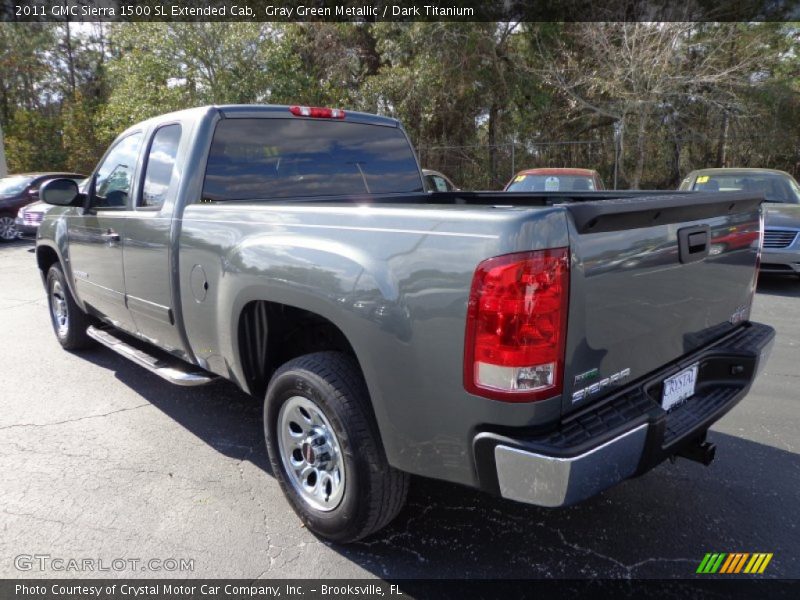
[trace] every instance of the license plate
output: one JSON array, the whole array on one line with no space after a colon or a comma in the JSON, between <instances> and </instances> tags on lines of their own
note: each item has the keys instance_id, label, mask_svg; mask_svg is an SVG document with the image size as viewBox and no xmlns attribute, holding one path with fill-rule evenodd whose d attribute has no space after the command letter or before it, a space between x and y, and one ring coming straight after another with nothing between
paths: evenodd
<instances>
[{"instance_id":1,"label":"license plate","mask_svg":"<svg viewBox=\"0 0 800 600\"><path fill-rule=\"evenodd\" d=\"M697 378L699 364L695 363L682 371L664 380L663 394L662 399L662 406L664 410L668 411L686 399L694 395Z\"/></svg>"}]
</instances>

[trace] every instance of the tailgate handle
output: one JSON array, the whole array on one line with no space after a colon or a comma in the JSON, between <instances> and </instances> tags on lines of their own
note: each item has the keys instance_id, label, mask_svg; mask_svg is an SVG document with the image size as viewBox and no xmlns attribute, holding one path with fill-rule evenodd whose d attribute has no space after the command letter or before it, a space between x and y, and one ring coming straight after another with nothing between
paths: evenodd
<instances>
[{"instance_id":1,"label":"tailgate handle","mask_svg":"<svg viewBox=\"0 0 800 600\"><path fill-rule=\"evenodd\" d=\"M679 253L679 259L681 263L688 263L701 260L709 254L710 246L709 241L710 235L709 226L702 226L683 228L678 231Z\"/></svg>"},{"instance_id":2,"label":"tailgate handle","mask_svg":"<svg viewBox=\"0 0 800 600\"><path fill-rule=\"evenodd\" d=\"M698 252L704 250L707 243L708 237L707 232L699 232L697 233L693 233L688 236L688 240L689 252L692 253Z\"/></svg>"}]
</instances>

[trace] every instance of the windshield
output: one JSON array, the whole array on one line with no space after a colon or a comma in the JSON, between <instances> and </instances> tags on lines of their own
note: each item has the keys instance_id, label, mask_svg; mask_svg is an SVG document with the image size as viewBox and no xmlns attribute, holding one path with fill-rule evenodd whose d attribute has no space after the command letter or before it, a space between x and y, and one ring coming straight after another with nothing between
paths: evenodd
<instances>
[{"instance_id":1,"label":"windshield","mask_svg":"<svg viewBox=\"0 0 800 600\"><path fill-rule=\"evenodd\" d=\"M506 191L591 191L595 190L594 180L591 176L571 175L531 175L521 174L516 176Z\"/></svg>"},{"instance_id":2,"label":"windshield","mask_svg":"<svg viewBox=\"0 0 800 600\"><path fill-rule=\"evenodd\" d=\"M203 201L215 201L330 196L370 193L422 192L423 188L421 175L411 148L402 130L398 128L338 121L306 119L245 119L224 119L217 125L209 154L203 191Z\"/></svg>"},{"instance_id":3,"label":"windshield","mask_svg":"<svg viewBox=\"0 0 800 600\"><path fill-rule=\"evenodd\" d=\"M768 202L787 203L796 204L800 203L800 187L794 179L787 175L768 173L739 172L719 174L701 175L697 176L691 189L699 191L749 191L762 193Z\"/></svg>"},{"instance_id":4,"label":"windshield","mask_svg":"<svg viewBox=\"0 0 800 600\"><path fill-rule=\"evenodd\" d=\"M18 194L22 192L32 180L34 178L19 176L13 176L0 179L0 195L6 196Z\"/></svg>"}]
</instances>

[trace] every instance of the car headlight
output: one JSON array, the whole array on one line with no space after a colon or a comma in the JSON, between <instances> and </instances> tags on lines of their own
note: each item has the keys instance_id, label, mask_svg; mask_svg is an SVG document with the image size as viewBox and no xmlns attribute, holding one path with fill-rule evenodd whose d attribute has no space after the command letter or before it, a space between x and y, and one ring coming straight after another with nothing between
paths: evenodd
<instances>
[{"instance_id":1,"label":"car headlight","mask_svg":"<svg viewBox=\"0 0 800 600\"><path fill-rule=\"evenodd\" d=\"M24 213L25 207L21 207L23 208L20 208L17 214L18 219L19 218L23 218L24 217Z\"/></svg>"}]
</instances>

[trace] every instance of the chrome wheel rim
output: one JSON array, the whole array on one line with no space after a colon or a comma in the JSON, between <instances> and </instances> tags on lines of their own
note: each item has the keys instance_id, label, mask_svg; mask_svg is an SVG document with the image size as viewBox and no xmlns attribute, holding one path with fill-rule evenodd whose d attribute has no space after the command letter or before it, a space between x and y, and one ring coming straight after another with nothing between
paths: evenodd
<instances>
[{"instance_id":1,"label":"chrome wheel rim","mask_svg":"<svg viewBox=\"0 0 800 600\"><path fill-rule=\"evenodd\" d=\"M312 508L326 512L335 509L341 502L346 483L345 468L340 444L328 420L316 404L308 398L294 395L284 403L279 413L277 422L279 450L282 462L290 483L301 499Z\"/></svg>"},{"instance_id":2,"label":"chrome wheel rim","mask_svg":"<svg viewBox=\"0 0 800 600\"><path fill-rule=\"evenodd\" d=\"M62 338L67 335L69 324L69 319L68 308L65 293L59 280L53 280L51 284L50 293L50 306L52 322L58 336Z\"/></svg>"},{"instance_id":3,"label":"chrome wheel rim","mask_svg":"<svg viewBox=\"0 0 800 600\"><path fill-rule=\"evenodd\" d=\"M6 241L10 241L16 239L18 235L14 219L10 217L2 217L0 220L0 238Z\"/></svg>"}]
</instances>

